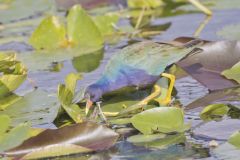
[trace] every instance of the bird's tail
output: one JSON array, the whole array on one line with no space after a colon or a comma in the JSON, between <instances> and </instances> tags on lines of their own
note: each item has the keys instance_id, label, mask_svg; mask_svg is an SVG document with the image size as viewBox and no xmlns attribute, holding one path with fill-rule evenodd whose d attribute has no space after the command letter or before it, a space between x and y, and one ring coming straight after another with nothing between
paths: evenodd
<instances>
[{"instance_id":1,"label":"bird's tail","mask_svg":"<svg viewBox=\"0 0 240 160\"><path fill-rule=\"evenodd\" d=\"M180 61L186 58L194 55L199 53L203 51L204 50L200 48L202 45L206 43L206 41L199 39L194 39L188 42L183 45L184 48L190 49L190 50L184 57L179 60Z\"/></svg>"}]
</instances>

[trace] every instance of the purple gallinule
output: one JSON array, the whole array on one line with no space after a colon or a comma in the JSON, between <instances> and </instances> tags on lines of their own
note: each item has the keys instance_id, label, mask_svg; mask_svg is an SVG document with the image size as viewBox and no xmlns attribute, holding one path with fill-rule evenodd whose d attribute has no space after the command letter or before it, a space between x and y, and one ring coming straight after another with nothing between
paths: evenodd
<instances>
[{"instance_id":1,"label":"purple gallinule","mask_svg":"<svg viewBox=\"0 0 240 160\"><path fill-rule=\"evenodd\" d=\"M132 45L126 47L121 50L110 59L105 68L103 72L101 77L93 84L88 87L85 92L85 97L87 100L86 109L86 113L88 113L90 107L92 106L93 102L97 102L105 94L128 86L143 87L154 84L161 76L166 77L170 79L170 83L167 94L166 99L162 101L155 99L160 103L169 103L171 99L171 93L174 85L175 77L176 76L165 73L163 73L166 67L178 61L184 57L192 53L196 47L202 44L200 39L194 39L182 45L174 45L166 43L157 43L150 41L145 41L136 43ZM147 104L151 99L155 98L160 95L160 87L155 85L154 87L155 91L150 95L140 102L140 104Z\"/></svg>"}]
</instances>

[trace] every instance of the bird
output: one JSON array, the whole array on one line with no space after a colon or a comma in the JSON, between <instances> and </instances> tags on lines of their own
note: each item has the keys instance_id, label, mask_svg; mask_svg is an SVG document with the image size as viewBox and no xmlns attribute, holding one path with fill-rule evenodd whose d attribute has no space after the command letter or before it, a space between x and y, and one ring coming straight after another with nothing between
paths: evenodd
<instances>
[{"instance_id":1,"label":"bird","mask_svg":"<svg viewBox=\"0 0 240 160\"><path fill-rule=\"evenodd\" d=\"M98 80L92 84L87 87L85 91L86 107L85 113L88 114L89 110L93 105L94 102L98 102L104 94L110 93L117 90L121 89L125 87L140 87L142 88L147 86L152 85L158 81L162 77L166 77L170 79L170 83L165 101L167 104L171 99L171 94L174 84L175 80L175 76L164 72L166 67L174 63L195 52L197 49L204 42L200 39L193 39L183 45L176 45L165 43L155 42L148 40L136 43L125 47L119 51L110 59L106 65L102 74ZM154 85L155 92L151 94L138 104L146 104L152 99L157 97L160 93L160 86Z\"/></svg>"}]
</instances>

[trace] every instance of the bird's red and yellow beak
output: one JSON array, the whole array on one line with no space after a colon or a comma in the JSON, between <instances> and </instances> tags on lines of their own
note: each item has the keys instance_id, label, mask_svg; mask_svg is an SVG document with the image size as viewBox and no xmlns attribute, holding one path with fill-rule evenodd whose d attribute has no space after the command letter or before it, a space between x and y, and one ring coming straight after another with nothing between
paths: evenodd
<instances>
[{"instance_id":1,"label":"bird's red and yellow beak","mask_svg":"<svg viewBox=\"0 0 240 160\"><path fill-rule=\"evenodd\" d=\"M85 112L87 116L88 113L90 108L92 107L93 103L89 98L86 103L86 107Z\"/></svg>"}]
</instances>

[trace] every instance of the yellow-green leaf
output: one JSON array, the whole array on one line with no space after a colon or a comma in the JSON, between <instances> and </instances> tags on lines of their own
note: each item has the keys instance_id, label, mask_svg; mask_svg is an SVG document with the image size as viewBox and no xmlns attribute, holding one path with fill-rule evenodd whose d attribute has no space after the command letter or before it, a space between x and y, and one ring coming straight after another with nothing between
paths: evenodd
<instances>
[{"instance_id":1,"label":"yellow-green leaf","mask_svg":"<svg viewBox=\"0 0 240 160\"><path fill-rule=\"evenodd\" d=\"M156 8L162 5L163 5L163 1L161 0L127 0L128 7L133 8Z\"/></svg>"},{"instance_id":2,"label":"yellow-green leaf","mask_svg":"<svg viewBox=\"0 0 240 160\"><path fill-rule=\"evenodd\" d=\"M165 138L167 135L165 134L157 133L159 134L145 135L141 134L137 135L134 135L128 138L127 137L127 141L131 142L132 143L142 143L149 142Z\"/></svg>"},{"instance_id":3,"label":"yellow-green leaf","mask_svg":"<svg viewBox=\"0 0 240 160\"><path fill-rule=\"evenodd\" d=\"M119 19L118 15L114 14L110 14L108 15L98 16L94 17L94 22L102 34L103 35L110 35L114 32L114 28L113 26L117 23Z\"/></svg>"},{"instance_id":4,"label":"yellow-green leaf","mask_svg":"<svg viewBox=\"0 0 240 160\"><path fill-rule=\"evenodd\" d=\"M44 147L41 148L29 153L22 158L25 159L40 159L50 157L55 157L65 155L67 155L79 153L84 153L91 152L92 150L87 148L72 144L55 144L57 145L52 145Z\"/></svg>"},{"instance_id":5,"label":"yellow-green leaf","mask_svg":"<svg viewBox=\"0 0 240 160\"><path fill-rule=\"evenodd\" d=\"M73 94L68 88L67 89L65 85L61 84L58 86L58 98L61 104L63 105L67 105L67 106L71 104L73 99Z\"/></svg>"},{"instance_id":6,"label":"yellow-green leaf","mask_svg":"<svg viewBox=\"0 0 240 160\"><path fill-rule=\"evenodd\" d=\"M28 124L21 124L11 130L3 136L0 140L0 152L2 152L15 147L19 145L25 140L30 137L30 125Z\"/></svg>"},{"instance_id":7,"label":"yellow-green leaf","mask_svg":"<svg viewBox=\"0 0 240 160\"><path fill-rule=\"evenodd\" d=\"M174 107L158 107L160 108L155 108L147 110L138 114L137 114L131 118L131 122L136 129L137 129L144 134L151 134L157 132L165 133L178 132L182 132L184 131L189 127L184 124L184 115L182 109Z\"/></svg>"},{"instance_id":8,"label":"yellow-green leaf","mask_svg":"<svg viewBox=\"0 0 240 160\"><path fill-rule=\"evenodd\" d=\"M5 74L0 77L0 97L4 96L10 92L16 90L25 80L27 75L17 75L9 74Z\"/></svg>"},{"instance_id":9,"label":"yellow-green leaf","mask_svg":"<svg viewBox=\"0 0 240 160\"><path fill-rule=\"evenodd\" d=\"M6 132L10 125L11 121L10 117L6 115L0 115L0 121L1 125L0 126L0 136L4 133Z\"/></svg>"},{"instance_id":10,"label":"yellow-green leaf","mask_svg":"<svg viewBox=\"0 0 240 160\"><path fill-rule=\"evenodd\" d=\"M75 93L75 89L77 81L77 80L81 79L81 78L80 74L74 73L70 73L70 75L69 73L65 79L66 88L68 88L72 93L73 95Z\"/></svg>"},{"instance_id":11,"label":"yellow-green leaf","mask_svg":"<svg viewBox=\"0 0 240 160\"><path fill-rule=\"evenodd\" d=\"M98 47L103 45L103 38L100 32L95 24L91 18L86 12L80 5L76 5L71 8L67 17L67 31L69 42L75 45L85 46Z\"/></svg>"},{"instance_id":12,"label":"yellow-green leaf","mask_svg":"<svg viewBox=\"0 0 240 160\"><path fill-rule=\"evenodd\" d=\"M31 36L29 41L32 46L36 49L55 49L66 45L66 33L64 25L60 23L57 17L53 16L49 16L42 20L42 21L38 27L36 29Z\"/></svg>"},{"instance_id":13,"label":"yellow-green leaf","mask_svg":"<svg viewBox=\"0 0 240 160\"><path fill-rule=\"evenodd\" d=\"M240 131L237 131L233 133L228 140L228 142L238 148L240 148Z\"/></svg>"},{"instance_id":14,"label":"yellow-green leaf","mask_svg":"<svg viewBox=\"0 0 240 160\"><path fill-rule=\"evenodd\" d=\"M207 121L207 120L211 120L217 117L217 118L221 117L226 114L228 113L229 109L229 107L227 105L223 104L214 104L206 106L202 111L201 110L200 117L201 119Z\"/></svg>"},{"instance_id":15,"label":"yellow-green leaf","mask_svg":"<svg viewBox=\"0 0 240 160\"><path fill-rule=\"evenodd\" d=\"M233 67L222 72L221 74L225 76L226 78L235 80L236 81L240 84L240 62L238 62L238 63L233 66Z\"/></svg>"},{"instance_id":16,"label":"yellow-green leaf","mask_svg":"<svg viewBox=\"0 0 240 160\"><path fill-rule=\"evenodd\" d=\"M80 123L83 122L83 119L81 118L81 111L78 105L74 104L70 104L72 105L62 105L62 106L67 113L76 123ZM82 111L83 114L85 112L83 111Z\"/></svg>"},{"instance_id":17,"label":"yellow-green leaf","mask_svg":"<svg viewBox=\"0 0 240 160\"><path fill-rule=\"evenodd\" d=\"M9 106L13 104L22 98L22 97L19 96L15 94L11 94L9 95L4 97L0 99L0 110L4 110L5 109Z\"/></svg>"}]
</instances>

